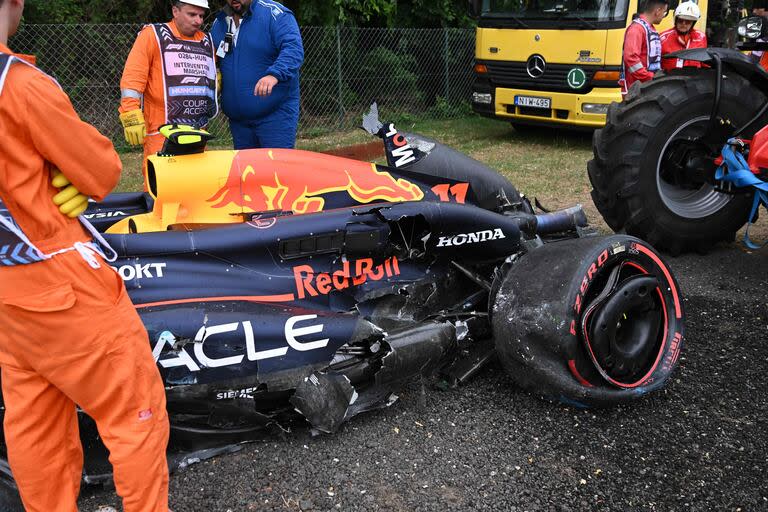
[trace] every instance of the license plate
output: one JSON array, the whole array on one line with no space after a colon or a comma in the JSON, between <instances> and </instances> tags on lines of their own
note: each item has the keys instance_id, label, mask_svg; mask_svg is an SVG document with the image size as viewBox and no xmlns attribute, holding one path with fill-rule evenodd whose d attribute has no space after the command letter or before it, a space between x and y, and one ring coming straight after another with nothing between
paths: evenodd
<instances>
[{"instance_id":1,"label":"license plate","mask_svg":"<svg viewBox=\"0 0 768 512\"><path fill-rule=\"evenodd\" d=\"M514 101L515 105L519 106L539 108L547 109L551 108L551 99L549 98L538 97L524 96L515 96Z\"/></svg>"}]
</instances>

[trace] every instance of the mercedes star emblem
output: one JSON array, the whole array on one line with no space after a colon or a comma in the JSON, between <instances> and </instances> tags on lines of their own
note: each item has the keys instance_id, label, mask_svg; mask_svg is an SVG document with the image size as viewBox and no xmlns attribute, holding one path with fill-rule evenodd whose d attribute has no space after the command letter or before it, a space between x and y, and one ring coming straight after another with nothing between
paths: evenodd
<instances>
[{"instance_id":1,"label":"mercedes star emblem","mask_svg":"<svg viewBox=\"0 0 768 512\"><path fill-rule=\"evenodd\" d=\"M546 62L542 56L537 54L533 54L528 60L526 66L526 70L529 76L533 78L539 78L544 74L546 66Z\"/></svg>"}]
</instances>

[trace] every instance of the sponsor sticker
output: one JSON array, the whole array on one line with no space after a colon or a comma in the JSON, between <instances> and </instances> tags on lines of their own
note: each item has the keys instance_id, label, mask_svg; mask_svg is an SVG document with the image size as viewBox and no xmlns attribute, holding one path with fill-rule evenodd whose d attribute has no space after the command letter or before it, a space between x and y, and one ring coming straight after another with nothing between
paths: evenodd
<instances>
[{"instance_id":1,"label":"sponsor sticker","mask_svg":"<svg viewBox=\"0 0 768 512\"><path fill-rule=\"evenodd\" d=\"M253 398L253 393L258 391L258 387L249 387L240 389L223 391L216 393L215 398L217 400L225 400L229 399L242 398L249 399Z\"/></svg>"},{"instance_id":2,"label":"sponsor sticker","mask_svg":"<svg viewBox=\"0 0 768 512\"><path fill-rule=\"evenodd\" d=\"M506 238L503 232L499 227L492 230L485 230L469 233L464 233L448 236L440 236L437 245L439 247L461 246L461 245L478 243L496 240Z\"/></svg>"},{"instance_id":3,"label":"sponsor sticker","mask_svg":"<svg viewBox=\"0 0 768 512\"><path fill-rule=\"evenodd\" d=\"M138 264L124 265L117 267L113 266L112 268L117 272L124 281L129 281L136 279L147 278L147 279L164 277L164 270L168 264L164 263L148 263L144 264L136 263Z\"/></svg>"},{"instance_id":4,"label":"sponsor sticker","mask_svg":"<svg viewBox=\"0 0 768 512\"><path fill-rule=\"evenodd\" d=\"M335 290L339 291L352 287L361 285L367 281L377 281L400 274L399 262L395 256L386 259L383 263L375 265L372 258L359 259L353 262L344 261L341 269L331 272L318 272L310 265L300 265L293 268L298 298L314 297L328 294Z\"/></svg>"},{"instance_id":5,"label":"sponsor sticker","mask_svg":"<svg viewBox=\"0 0 768 512\"><path fill-rule=\"evenodd\" d=\"M286 356L289 350L301 352L320 349L327 346L330 338L322 338L324 324L317 321L317 314L293 316L287 319L284 326L284 345L276 348L264 349L257 342L253 326L249 320L200 327L192 343L179 346L175 336L168 331L163 331L158 337L152 351L155 362L164 368L186 366L190 372L197 372L204 368L217 368L241 364L244 360L255 361ZM225 357L212 357L206 350L206 342L223 334L241 332L244 339L243 353ZM173 351L165 358L159 359L167 345Z\"/></svg>"},{"instance_id":6,"label":"sponsor sticker","mask_svg":"<svg viewBox=\"0 0 768 512\"><path fill-rule=\"evenodd\" d=\"M110 218L115 217L126 216L127 214L121 211L110 211L106 212L100 212L82 215L87 219L93 219Z\"/></svg>"}]
</instances>

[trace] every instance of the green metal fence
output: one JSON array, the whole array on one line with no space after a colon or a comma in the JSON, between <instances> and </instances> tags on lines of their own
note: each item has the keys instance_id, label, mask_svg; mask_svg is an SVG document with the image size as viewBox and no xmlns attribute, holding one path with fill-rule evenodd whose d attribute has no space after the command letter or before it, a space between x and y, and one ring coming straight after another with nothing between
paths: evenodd
<instances>
[{"instance_id":1,"label":"green metal fence","mask_svg":"<svg viewBox=\"0 0 768 512\"><path fill-rule=\"evenodd\" d=\"M371 29L347 27L302 27L305 61L301 70L301 112L299 132L305 135L321 134L358 126L362 114L374 100L379 103L382 116L388 119L406 114L422 118L443 118L464 115L469 112L474 48L474 31L469 29ZM15 52L37 54L39 67L55 77L70 96L80 116L112 138L116 145L125 146L117 115L120 94L119 82L126 57L141 26L130 24L90 24L86 25L25 25L9 43ZM230 138L226 120L222 114L209 127L218 138L225 140Z\"/></svg>"}]
</instances>

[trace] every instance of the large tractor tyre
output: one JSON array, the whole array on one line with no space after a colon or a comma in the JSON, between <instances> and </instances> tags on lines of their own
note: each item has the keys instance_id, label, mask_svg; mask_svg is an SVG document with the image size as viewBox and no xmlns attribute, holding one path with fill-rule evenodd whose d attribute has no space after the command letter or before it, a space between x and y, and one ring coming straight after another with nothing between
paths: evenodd
<instances>
[{"instance_id":1,"label":"large tractor tyre","mask_svg":"<svg viewBox=\"0 0 768 512\"><path fill-rule=\"evenodd\" d=\"M659 249L676 254L685 251L702 251L720 241L733 241L736 232L748 219L751 197L745 193L733 195L717 192L712 184L716 166L713 162L726 140L705 143L700 139L708 129L715 93L715 70L701 70L685 70L664 76L632 88L625 101L611 104L608 111L606 127L595 132L593 140L594 158L588 164L593 201L608 225L616 232L622 232L645 239ZM764 94L740 75L730 74L723 78L719 116L739 128L752 118L766 99ZM758 129L765 123L758 122L753 125ZM743 134L750 138L753 132Z\"/></svg>"},{"instance_id":2,"label":"large tractor tyre","mask_svg":"<svg viewBox=\"0 0 768 512\"><path fill-rule=\"evenodd\" d=\"M507 273L493 299L491 323L498 356L505 369L518 385L536 395L582 407L609 406L631 401L662 387L676 368L684 337L684 314L679 288L668 267L646 242L624 235L613 235L608 237L591 237L548 244L527 254L515 263Z\"/></svg>"}]
</instances>

